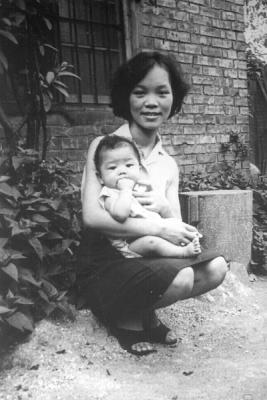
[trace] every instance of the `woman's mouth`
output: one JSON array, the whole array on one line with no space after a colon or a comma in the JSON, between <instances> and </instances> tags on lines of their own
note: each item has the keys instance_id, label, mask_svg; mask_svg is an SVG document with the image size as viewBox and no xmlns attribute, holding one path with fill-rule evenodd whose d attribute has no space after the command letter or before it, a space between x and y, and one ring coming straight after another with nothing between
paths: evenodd
<instances>
[{"instance_id":1,"label":"woman's mouth","mask_svg":"<svg viewBox=\"0 0 267 400\"><path fill-rule=\"evenodd\" d=\"M145 118L152 119L158 118L160 115L160 113L152 112L144 112L146 113L142 113L142 114Z\"/></svg>"}]
</instances>

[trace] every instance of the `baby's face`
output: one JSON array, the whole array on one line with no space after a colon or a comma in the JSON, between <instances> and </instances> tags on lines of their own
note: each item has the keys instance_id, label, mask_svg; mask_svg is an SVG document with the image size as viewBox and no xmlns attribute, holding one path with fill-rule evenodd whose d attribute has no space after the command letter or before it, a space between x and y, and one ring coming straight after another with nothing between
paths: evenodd
<instances>
[{"instance_id":1,"label":"baby's face","mask_svg":"<svg viewBox=\"0 0 267 400\"><path fill-rule=\"evenodd\" d=\"M130 179L136 182L140 179L140 167L139 162L136 155L134 150L127 144L120 147L113 149L103 150L101 156L100 175L100 179L101 183L108 187L113 188L117 188L118 181L125 178Z\"/></svg>"}]
</instances>

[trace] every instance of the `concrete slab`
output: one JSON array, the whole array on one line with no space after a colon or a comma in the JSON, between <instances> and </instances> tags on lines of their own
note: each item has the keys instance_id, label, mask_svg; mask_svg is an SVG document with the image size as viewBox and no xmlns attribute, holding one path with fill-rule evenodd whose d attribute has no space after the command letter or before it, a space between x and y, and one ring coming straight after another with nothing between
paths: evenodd
<instances>
[{"instance_id":1,"label":"concrete slab","mask_svg":"<svg viewBox=\"0 0 267 400\"><path fill-rule=\"evenodd\" d=\"M249 263L251 256L252 228L252 190L215 190L208 191L184 192L180 194L180 198L183 220L197 227L204 236L201 242L204 248L214 249L220 252L227 258L247 266Z\"/></svg>"}]
</instances>

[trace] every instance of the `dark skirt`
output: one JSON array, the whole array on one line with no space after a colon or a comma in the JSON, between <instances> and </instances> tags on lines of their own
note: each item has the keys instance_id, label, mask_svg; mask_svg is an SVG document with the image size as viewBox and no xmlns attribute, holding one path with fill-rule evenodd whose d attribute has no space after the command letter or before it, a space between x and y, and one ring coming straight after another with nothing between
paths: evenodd
<instances>
[{"instance_id":1,"label":"dark skirt","mask_svg":"<svg viewBox=\"0 0 267 400\"><path fill-rule=\"evenodd\" d=\"M76 284L77 302L78 307L89 307L98 318L107 323L114 321L118 316L128 312L147 309L154 305L164 293L170 285L180 270L188 266L200 265L204 262L214 259L219 253L205 250L197 257L184 259L160 257L150 258L124 258L110 243L104 236L94 231L84 230L78 253L79 257L78 264Z\"/></svg>"}]
</instances>

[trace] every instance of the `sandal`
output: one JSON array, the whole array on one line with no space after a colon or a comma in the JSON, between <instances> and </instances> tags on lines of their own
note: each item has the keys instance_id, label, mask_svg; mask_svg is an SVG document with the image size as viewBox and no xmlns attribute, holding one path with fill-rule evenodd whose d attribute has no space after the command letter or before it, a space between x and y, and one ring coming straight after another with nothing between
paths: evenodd
<instances>
[{"instance_id":1,"label":"sandal","mask_svg":"<svg viewBox=\"0 0 267 400\"><path fill-rule=\"evenodd\" d=\"M160 321L159 320L159 325L153 328L150 327L147 331L149 336L150 341L155 343L159 343L169 345L173 345L177 343L177 338L174 337L174 338L168 341L167 338L168 333L171 332L171 329L166 326Z\"/></svg>"},{"instance_id":2,"label":"sandal","mask_svg":"<svg viewBox=\"0 0 267 400\"><path fill-rule=\"evenodd\" d=\"M169 341L167 340L167 336L170 331L171 333L171 329L165 325L158 319L157 318L158 325L154 327L150 326L152 325L152 320L151 316L153 316L153 314L151 315L147 315L143 317L143 325L145 332L147 332L148 337L149 341L156 343L159 343L169 345L173 345L177 343L177 338L174 337L174 338Z\"/></svg>"},{"instance_id":3,"label":"sandal","mask_svg":"<svg viewBox=\"0 0 267 400\"><path fill-rule=\"evenodd\" d=\"M139 351L135 349L133 349L133 345L144 342L149 342L149 337L147 332L143 330L141 331L130 330L116 327L112 327L111 330L112 335L116 337L121 347L128 352L132 354L140 356L147 355L153 353L157 351L155 348L145 350L141 350Z\"/></svg>"}]
</instances>

